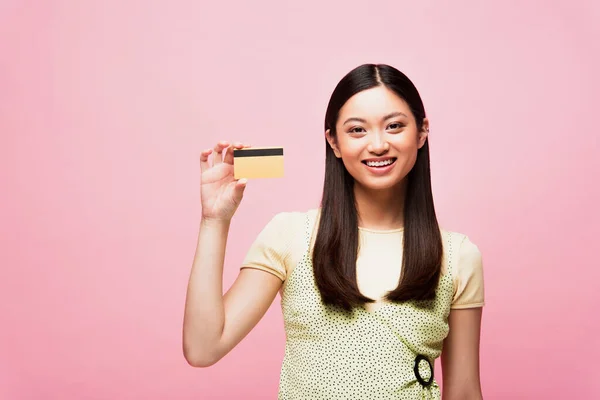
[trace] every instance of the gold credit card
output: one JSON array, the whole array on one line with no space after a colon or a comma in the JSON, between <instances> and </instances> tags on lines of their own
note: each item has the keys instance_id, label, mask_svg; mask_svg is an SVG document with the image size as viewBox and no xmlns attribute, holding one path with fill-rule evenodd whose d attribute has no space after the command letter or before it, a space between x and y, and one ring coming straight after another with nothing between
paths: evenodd
<instances>
[{"instance_id":1,"label":"gold credit card","mask_svg":"<svg viewBox=\"0 0 600 400\"><path fill-rule=\"evenodd\" d=\"M234 179L246 178L248 179L257 178L274 178L283 177L284 173L283 147L270 147L268 148L256 148L234 149Z\"/></svg>"}]
</instances>

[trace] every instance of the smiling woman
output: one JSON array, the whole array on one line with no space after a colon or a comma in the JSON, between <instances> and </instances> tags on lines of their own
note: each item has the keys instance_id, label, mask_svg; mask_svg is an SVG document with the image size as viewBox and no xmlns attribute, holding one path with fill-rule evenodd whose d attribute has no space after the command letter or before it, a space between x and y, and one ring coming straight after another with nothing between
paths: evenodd
<instances>
[{"instance_id":1,"label":"smiling woman","mask_svg":"<svg viewBox=\"0 0 600 400\"><path fill-rule=\"evenodd\" d=\"M407 226L404 236L404 262L398 288L385 296L390 300L397 301L433 299L441 265L442 243L434 208L430 177L428 139L428 122L418 91L406 76L392 67L367 65L356 69L341 80L333 94L325 117L326 151L326 174L323 197L323 218L315 247L315 272L318 277L317 281L324 298L347 309L355 305L370 301L362 296L356 285L339 286L332 282L347 282L342 276L352 272L358 250L358 226L376 229L390 229ZM368 166L372 160L380 166Z\"/></svg>"},{"instance_id":2,"label":"smiling woman","mask_svg":"<svg viewBox=\"0 0 600 400\"><path fill-rule=\"evenodd\" d=\"M385 175L389 177L389 184L393 185L397 180L397 176L386 174L391 171L406 176L414 164L415 159L405 159L416 152L408 147L422 147L427 137L427 120L422 132L417 132L415 121L406 115L410 112L407 104L390 90L382 86L378 86L355 95L340 109L340 120L345 115L364 114L379 113L387 108L406 110L405 112L395 111L381 117L376 114L364 118L348 117L338 130L343 133L336 139L331 133L331 128L326 131L327 138L336 156L342 158L346 168L358 172L350 163L347 157L341 157L340 147L344 147L348 157L353 150L365 156L361 150L367 150L369 157L360 161L369 167L369 172L380 176ZM402 168L381 168L396 163L398 154L403 155L403 159L399 161L404 164Z\"/></svg>"},{"instance_id":3,"label":"smiling woman","mask_svg":"<svg viewBox=\"0 0 600 400\"><path fill-rule=\"evenodd\" d=\"M391 66L365 64L348 73L334 89L325 116L326 169L321 207L304 212L278 213L259 234L245 257L240 273L230 290L222 296L222 274L229 223L241 201L247 181L234 179L231 150L245 148L244 143L217 143L211 166L208 159L213 150L202 151L202 219L197 250L187 292L183 337L185 357L192 366L205 367L218 362L258 323L280 290L286 334L286 349L280 376L279 399L388 399L441 398L442 394L433 374L434 360L442 355L444 399L481 399L479 368L479 340L484 291L481 253L466 235L440 228L437 221L431 187L428 144L429 124L418 90L404 74Z\"/></svg>"}]
</instances>

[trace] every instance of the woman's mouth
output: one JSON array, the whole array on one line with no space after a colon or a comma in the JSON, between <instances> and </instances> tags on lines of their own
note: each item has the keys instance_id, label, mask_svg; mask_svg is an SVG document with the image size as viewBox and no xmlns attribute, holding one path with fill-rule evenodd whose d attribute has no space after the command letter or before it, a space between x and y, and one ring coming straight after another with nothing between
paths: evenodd
<instances>
[{"instance_id":1,"label":"woman's mouth","mask_svg":"<svg viewBox=\"0 0 600 400\"><path fill-rule=\"evenodd\" d=\"M374 168L384 168L393 164L396 160L396 158L385 158L387 159L373 160L363 160L362 162L369 167Z\"/></svg>"},{"instance_id":2,"label":"woman's mouth","mask_svg":"<svg viewBox=\"0 0 600 400\"><path fill-rule=\"evenodd\" d=\"M383 158L374 158L361 161L366 167L370 174L377 176L383 176L388 174L394 169L397 158L391 157L387 157Z\"/></svg>"}]
</instances>

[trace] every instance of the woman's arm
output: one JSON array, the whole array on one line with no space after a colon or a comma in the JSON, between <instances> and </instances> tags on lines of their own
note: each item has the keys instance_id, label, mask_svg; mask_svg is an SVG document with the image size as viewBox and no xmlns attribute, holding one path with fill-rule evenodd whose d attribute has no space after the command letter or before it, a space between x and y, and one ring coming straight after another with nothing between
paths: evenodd
<instances>
[{"instance_id":1,"label":"woman's arm","mask_svg":"<svg viewBox=\"0 0 600 400\"><path fill-rule=\"evenodd\" d=\"M201 196L202 214L196 250L187 288L183 326L183 353L190 366L207 367L217 362L245 337L248 333L259 321L272 303L282 283L281 279L267 272L243 268L239 274L231 289L223 296L223 267L230 222L242 199L246 182L234 178L233 157L233 150L249 147L237 142L231 146L228 142L219 142L214 148L203 151L200 158L201 176ZM208 159L213 153L212 166Z\"/></svg>"},{"instance_id":2,"label":"woman's arm","mask_svg":"<svg viewBox=\"0 0 600 400\"><path fill-rule=\"evenodd\" d=\"M477 308L457 309L451 310L449 317L449 333L444 342L442 356L443 382L443 400L479 400L483 399L480 382L479 361L480 331L482 314L482 307Z\"/></svg>"},{"instance_id":3,"label":"woman's arm","mask_svg":"<svg viewBox=\"0 0 600 400\"><path fill-rule=\"evenodd\" d=\"M223 267L229 223L217 221L202 221L200 228L197 248L187 290L183 329L183 347L184 355L189 364L196 367L207 367L217 362L242 340L260 320L269 308L282 284L281 279L270 273L255 269L245 268L241 270L236 281L223 297Z\"/></svg>"}]
</instances>

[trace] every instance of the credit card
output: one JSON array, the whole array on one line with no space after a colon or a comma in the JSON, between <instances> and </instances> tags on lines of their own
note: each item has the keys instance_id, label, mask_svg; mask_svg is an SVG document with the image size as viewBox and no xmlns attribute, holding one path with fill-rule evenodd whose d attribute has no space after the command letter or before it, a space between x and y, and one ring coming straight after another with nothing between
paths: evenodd
<instances>
[{"instance_id":1,"label":"credit card","mask_svg":"<svg viewBox=\"0 0 600 400\"><path fill-rule=\"evenodd\" d=\"M248 179L261 178L276 178L283 177L284 173L283 147L266 147L262 148L234 149L234 179L246 178Z\"/></svg>"}]
</instances>

